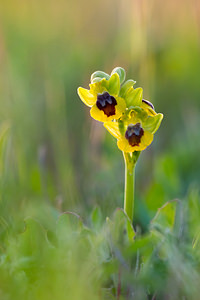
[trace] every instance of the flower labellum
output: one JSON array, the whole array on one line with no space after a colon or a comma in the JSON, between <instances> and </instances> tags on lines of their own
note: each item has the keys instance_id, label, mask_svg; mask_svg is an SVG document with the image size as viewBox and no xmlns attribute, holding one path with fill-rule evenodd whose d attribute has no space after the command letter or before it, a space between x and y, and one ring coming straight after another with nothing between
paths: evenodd
<instances>
[{"instance_id":1,"label":"flower labellum","mask_svg":"<svg viewBox=\"0 0 200 300\"><path fill-rule=\"evenodd\" d=\"M138 123L134 125L133 124L129 124L127 129L125 133L125 137L128 141L131 146L138 146L140 144L141 138L144 134L144 132L143 128L142 128L140 123Z\"/></svg>"},{"instance_id":2,"label":"flower labellum","mask_svg":"<svg viewBox=\"0 0 200 300\"><path fill-rule=\"evenodd\" d=\"M102 110L107 117L114 115L115 115L115 107L117 104L117 103L116 99L107 92L102 93L104 94L100 94L97 96L97 100L96 105L100 110Z\"/></svg>"}]
</instances>

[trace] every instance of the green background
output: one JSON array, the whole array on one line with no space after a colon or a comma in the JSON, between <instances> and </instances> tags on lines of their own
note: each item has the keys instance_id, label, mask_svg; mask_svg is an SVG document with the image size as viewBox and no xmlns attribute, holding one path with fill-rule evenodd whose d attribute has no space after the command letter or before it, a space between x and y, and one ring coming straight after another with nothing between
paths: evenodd
<instances>
[{"instance_id":1,"label":"green background","mask_svg":"<svg viewBox=\"0 0 200 300\"><path fill-rule=\"evenodd\" d=\"M160 1L133 1L129 0L89 1L36 1L1 1L0 41L0 62L1 66L0 89L1 108L0 112L1 130L4 137L1 160L1 187L0 191L2 216L6 218L9 210L9 216L15 216L16 212L25 215L27 207L37 207L47 201L60 210L74 210L83 215L96 204L100 204L108 215L114 208L123 204L123 159L114 139L107 133L101 124L91 119L88 110L77 96L77 86L88 87L90 74L98 69L110 73L115 66L123 66L127 72L127 77L137 81L136 86L144 88L144 98L149 100L155 105L156 111L164 113L164 119L152 145L142 153L137 168L137 196L141 203L154 209L166 201L178 197L184 197L191 186L197 184L200 178L199 168L200 135L199 131L200 91L199 81L200 59L199 4L195 1L169 1L164 3ZM6 127L10 127L5 135Z\"/></svg>"},{"instance_id":2,"label":"green background","mask_svg":"<svg viewBox=\"0 0 200 300\"><path fill-rule=\"evenodd\" d=\"M25 299L23 293L32 291L32 282L39 288L29 298L26 293L26 299L64 299L96 299L96 283L85 282L96 252L88 260L90 264L82 265L83 253L87 253L87 247L80 251L75 237L71 236L65 246L69 243L74 251L71 263L65 267L65 247L55 254L49 250L44 250L46 246L41 243L39 226L53 230L59 214L65 211L73 211L82 216L85 224L91 224L88 216L96 205L101 206L103 220L112 215L115 208L123 206L124 172L123 157L116 145L116 141L103 127L101 123L91 119L88 108L80 101L76 90L80 86L87 88L92 73L98 69L110 73L114 67L120 66L126 69L128 79L133 79L137 81L135 86L144 88L144 97L153 103L157 111L164 114L163 122L155 136L153 144L140 155L136 171L136 207L134 224L139 224L142 232L146 230L150 220L165 202L175 199L186 202L190 199L196 199L196 213L199 202L200 162L199 153L200 145L200 6L197 0L171 0L167 1L151 0L39 0L1 0L0 6L0 248L2 272L0 289L3 299ZM35 219L40 223L29 226L33 231L30 239L18 241L17 235L24 231L23 220L29 217ZM68 282L70 289L66 287L63 272L73 274ZM63 286L70 294L69 298L62 294ZM80 273L79 290L75 280ZM34 252L31 246L32 238L35 242ZM95 246L99 249L98 236ZM54 283L54 291L48 288ZM154 272L155 282L159 279ZM46 267L41 271L42 263Z\"/></svg>"}]
</instances>

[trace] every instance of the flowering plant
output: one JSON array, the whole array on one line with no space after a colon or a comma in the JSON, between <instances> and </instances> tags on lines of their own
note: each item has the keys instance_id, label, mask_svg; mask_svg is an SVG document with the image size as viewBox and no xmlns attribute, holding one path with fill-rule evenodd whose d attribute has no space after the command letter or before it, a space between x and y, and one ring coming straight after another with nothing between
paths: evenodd
<instances>
[{"instance_id":1,"label":"flowering plant","mask_svg":"<svg viewBox=\"0 0 200 300\"><path fill-rule=\"evenodd\" d=\"M133 220L134 190L134 172L136 163L141 151L147 148L152 143L155 132L157 131L163 118L163 114L155 112L153 104L143 98L143 92L142 88L133 89L136 81L132 80L125 81L126 74L124 68L118 67L111 72L111 75L101 71L94 72L91 77L90 90L80 87L78 89L78 94L80 98L87 106L91 107L90 114L94 119L104 123L104 127L117 139L118 148L123 152L125 161L125 188L124 209L130 219Z\"/></svg>"}]
</instances>

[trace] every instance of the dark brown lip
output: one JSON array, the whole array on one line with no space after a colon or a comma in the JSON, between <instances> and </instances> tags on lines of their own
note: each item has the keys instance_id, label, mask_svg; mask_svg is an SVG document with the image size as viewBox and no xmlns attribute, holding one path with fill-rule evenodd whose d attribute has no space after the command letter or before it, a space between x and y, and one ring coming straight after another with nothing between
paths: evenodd
<instances>
[{"instance_id":1,"label":"dark brown lip","mask_svg":"<svg viewBox=\"0 0 200 300\"><path fill-rule=\"evenodd\" d=\"M107 117L114 115L115 115L115 107L117 104L117 103L116 99L107 92L102 93L104 94L98 94L96 104L99 109L102 110Z\"/></svg>"},{"instance_id":2,"label":"dark brown lip","mask_svg":"<svg viewBox=\"0 0 200 300\"><path fill-rule=\"evenodd\" d=\"M131 146L138 146L140 144L142 136L144 135L144 131L143 128L142 128L140 123L136 123L135 125L133 124L129 124L125 133L125 137L128 141Z\"/></svg>"}]
</instances>

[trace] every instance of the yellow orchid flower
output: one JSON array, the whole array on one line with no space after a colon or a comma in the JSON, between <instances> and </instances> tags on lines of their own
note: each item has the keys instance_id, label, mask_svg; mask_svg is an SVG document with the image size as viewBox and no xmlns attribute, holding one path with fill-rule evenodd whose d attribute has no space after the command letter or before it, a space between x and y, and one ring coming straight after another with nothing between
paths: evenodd
<instances>
[{"instance_id":1,"label":"yellow orchid flower","mask_svg":"<svg viewBox=\"0 0 200 300\"><path fill-rule=\"evenodd\" d=\"M134 188L135 166L141 151L148 147L153 141L154 134L158 129L164 116L160 113L156 113L153 104L147 100L143 99L143 89L140 87L134 88L136 81L131 79L125 81L126 73L124 69L120 67L116 67L111 73L111 75L101 71L94 72L91 76L91 84L89 84L89 90L81 87L78 88L78 94L80 98L87 106L91 107L90 113L93 118L104 123L104 127L116 138L118 147L123 153L125 164L125 182L124 205L124 210L131 221L133 220L134 206Z\"/></svg>"},{"instance_id":2,"label":"yellow orchid flower","mask_svg":"<svg viewBox=\"0 0 200 300\"><path fill-rule=\"evenodd\" d=\"M117 144L119 149L124 152L128 152L141 151L148 147L152 143L154 134L158 129L163 118L162 114L158 114L151 108L146 107L144 108L140 107L136 107L127 111L124 117L123 117L117 122L105 122L104 125L107 130L115 137L118 139ZM152 113L151 109L153 110L154 114ZM145 101L144 103L149 106ZM150 112L147 110L150 109Z\"/></svg>"},{"instance_id":3,"label":"yellow orchid flower","mask_svg":"<svg viewBox=\"0 0 200 300\"><path fill-rule=\"evenodd\" d=\"M78 89L78 94L80 98L87 106L91 107L90 114L94 119L102 122L106 122L111 121L115 119L119 119L125 111L126 107L126 103L124 99L119 96L120 88L120 78L118 73L113 73L111 76L107 75L107 77L101 78L97 77L96 80L92 80L92 83L88 86L90 86L90 90L80 87Z\"/></svg>"}]
</instances>

